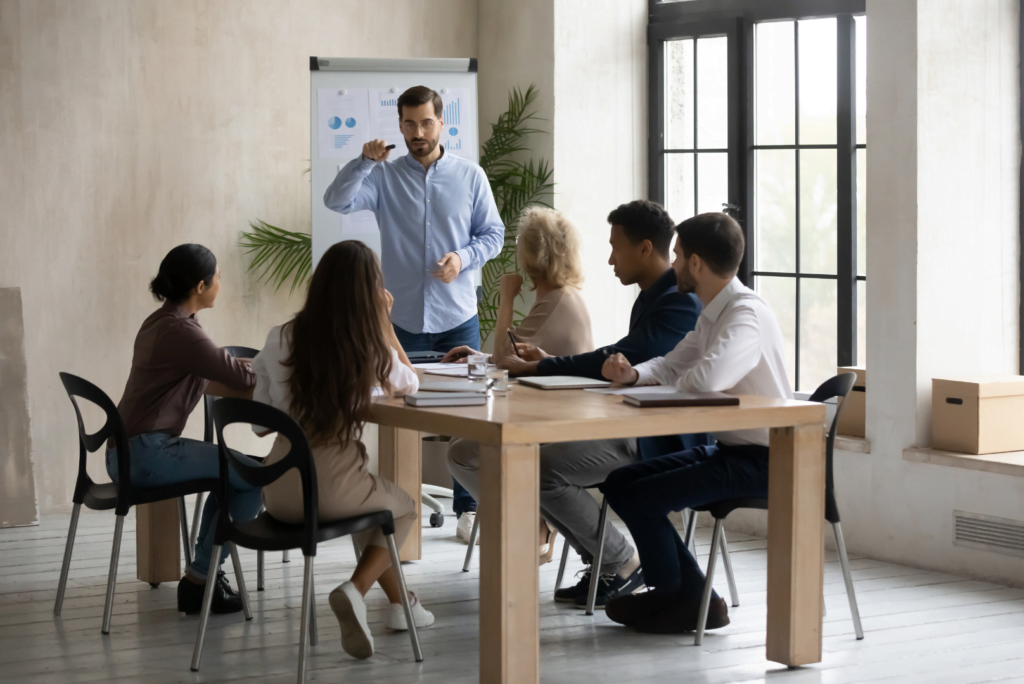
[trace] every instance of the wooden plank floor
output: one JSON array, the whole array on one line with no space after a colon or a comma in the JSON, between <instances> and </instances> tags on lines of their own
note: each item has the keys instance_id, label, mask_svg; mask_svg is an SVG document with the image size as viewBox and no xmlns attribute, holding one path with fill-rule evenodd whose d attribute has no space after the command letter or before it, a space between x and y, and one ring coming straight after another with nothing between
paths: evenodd
<instances>
[{"instance_id":1,"label":"wooden plank floor","mask_svg":"<svg viewBox=\"0 0 1024 684\"><path fill-rule=\"evenodd\" d=\"M1013 682L1024 682L1024 591L856 557L851 560L866 638L856 642L836 555L826 554L825 587L827 609L823 663L792 671L764 659L766 567L765 541L733 535L730 541L742 605L731 610L732 625L707 635L702 648L692 646L692 636L652 636L635 633L609 622L601 612L590 618L579 610L551 601L557 563L541 568L541 680L551 683L698 682L712 684L735 682ZM240 550L256 618L246 623L240 615L212 616L200 674L188 670L198 619L177 614L173 583L154 589L134 579L134 517L125 526L111 635L99 634L114 519L113 514L83 511L61 619L51 615L69 516L47 516L38 527L0 530L0 681L5 683L126 682L293 682L296 665L302 573L302 556L293 551L293 562L283 565L279 554L267 554L265 592L255 592L255 553ZM466 546L454 539L454 518L441 529L424 528L424 561L404 565L408 583L438 618L433 627L420 631L426 662L415 664L406 634L388 632L383 626L386 599L378 588L367 597L377 653L370 661L356 661L341 651L338 627L325 599L332 588L349 577L356 560L347 539L322 546L315 564L320 644L310 651L308 681L367 683L429 682L449 684L478 681L478 561L470 573L460 572ZM699 529L699 553L707 555L710 530ZM581 565L573 558L566 575L569 581ZM724 575L720 569L718 592L728 595Z\"/></svg>"}]
</instances>

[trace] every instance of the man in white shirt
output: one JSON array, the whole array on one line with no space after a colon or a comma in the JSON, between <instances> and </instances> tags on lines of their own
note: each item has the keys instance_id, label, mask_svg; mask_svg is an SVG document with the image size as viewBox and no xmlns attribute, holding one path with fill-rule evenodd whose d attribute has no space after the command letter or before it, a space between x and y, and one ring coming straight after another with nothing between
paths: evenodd
<instances>
[{"instance_id":1,"label":"man in white shirt","mask_svg":"<svg viewBox=\"0 0 1024 684\"><path fill-rule=\"evenodd\" d=\"M668 520L668 513L738 497L768 497L768 429L716 432L717 446L700 447L616 469L601 486L611 505L631 530L650 592L613 599L605 609L610 619L648 633L678 633L695 630L705 575ZM675 385L681 392L718 392L792 399L786 372L784 340L775 317L763 299L735 278L745 248L742 230L733 218L719 212L696 216L678 225L674 265L680 293L692 292L705 304L696 326L669 354L632 367L621 354L608 358L602 371L606 378L622 385ZM729 624L727 603L715 594L712 599L706 630Z\"/></svg>"}]
</instances>

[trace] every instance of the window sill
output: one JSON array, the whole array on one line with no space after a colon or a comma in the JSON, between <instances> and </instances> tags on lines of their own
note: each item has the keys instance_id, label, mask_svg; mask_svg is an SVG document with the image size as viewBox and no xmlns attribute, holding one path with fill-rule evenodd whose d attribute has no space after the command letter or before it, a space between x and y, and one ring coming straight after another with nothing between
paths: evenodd
<instances>
[{"instance_id":1,"label":"window sill","mask_svg":"<svg viewBox=\"0 0 1024 684\"><path fill-rule=\"evenodd\" d=\"M834 444L834 449L841 451L867 454L871 453L871 442L865 438L836 434Z\"/></svg>"},{"instance_id":2,"label":"window sill","mask_svg":"<svg viewBox=\"0 0 1024 684\"><path fill-rule=\"evenodd\" d=\"M1013 452L979 455L964 454L927 448L912 447L903 450L903 457L905 461L922 463L1020 477L1024 477L1024 452Z\"/></svg>"}]
</instances>

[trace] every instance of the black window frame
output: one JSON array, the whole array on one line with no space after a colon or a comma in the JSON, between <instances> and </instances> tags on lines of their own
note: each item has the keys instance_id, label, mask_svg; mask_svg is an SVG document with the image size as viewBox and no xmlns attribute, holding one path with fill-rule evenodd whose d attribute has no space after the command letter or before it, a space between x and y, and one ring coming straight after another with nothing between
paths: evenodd
<instances>
[{"instance_id":1,"label":"black window frame","mask_svg":"<svg viewBox=\"0 0 1024 684\"><path fill-rule=\"evenodd\" d=\"M665 155L691 151L665 149L665 43L672 40L725 35L728 39L728 203L738 208L748 247L738 275L750 287L755 276L796 278L795 383L799 387L800 351L800 279L828 279L837 281L837 366L852 366L858 362L857 282L867 279L857 271L857 149L867 149L856 141L855 15L866 14L866 0L741 0L688 0L672 2L649 0L648 47L649 85L649 136L648 151L649 195L653 201L665 203ZM797 71L796 100L796 127L794 145L754 145L754 27L757 22L837 17L837 136L835 145L799 145L799 76ZM837 154L837 274L801 273L798 260L794 272L755 271L754 156L757 149L794 149L799 174L799 149L835 149ZM796 246L798 256L800 243L799 178L797 174ZM798 24L794 25L794 39L798 50ZM696 166L698 141L694 139L694 162ZM1021 232L1024 237L1024 213L1022 209ZM695 174L695 204L698 179ZM1024 300L1022 296L1022 321L1024 317ZM1020 353L1024 368L1024 350Z\"/></svg>"}]
</instances>

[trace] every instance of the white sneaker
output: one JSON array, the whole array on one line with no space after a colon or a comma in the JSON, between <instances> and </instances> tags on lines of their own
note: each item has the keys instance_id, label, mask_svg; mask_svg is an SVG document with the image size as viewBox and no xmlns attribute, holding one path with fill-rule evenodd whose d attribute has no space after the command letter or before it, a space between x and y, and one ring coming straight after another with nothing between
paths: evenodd
<instances>
[{"instance_id":1,"label":"white sneaker","mask_svg":"<svg viewBox=\"0 0 1024 684\"><path fill-rule=\"evenodd\" d=\"M456 537L468 544L470 540L472 530L476 517L476 512L464 512L458 519L456 531ZM475 544L479 545L480 535L479 530Z\"/></svg>"},{"instance_id":2,"label":"white sneaker","mask_svg":"<svg viewBox=\"0 0 1024 684\"><path fill-rule=\"evenodd\" d=\"M433 624L435 619L433 614L428 610L424 608L416 596L413 592L409 592L412 613L415 624L417 628L422 628L427 627ZM390 603L385 625L389 629L399 631L404 631L408 629L407 621L403 607L401 603Z\"/></svg>"},{"instance_id":3,"label":"white sneaker","mask_svg":"<svg viewBox=\"0 0 1024 684\"><path fill-rule=\"evenodd\" d=\"M356 587L350 582L345 582L333 590L329 596L329 603L338 620L341 630L341 640L342 646L346 653L356 658L363 659L370 658L374 653L374 643L366 619L366 607L362 596Z\"/></svg>"}]
</instances>

